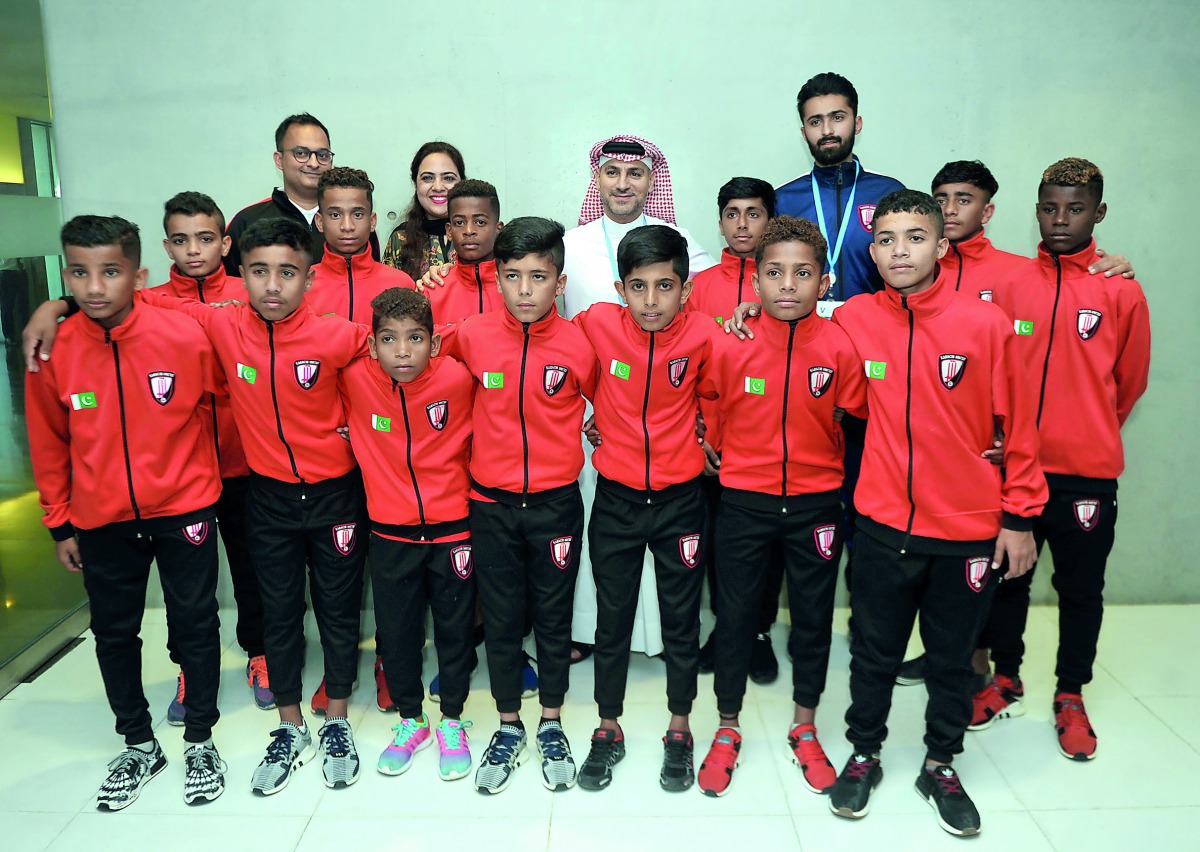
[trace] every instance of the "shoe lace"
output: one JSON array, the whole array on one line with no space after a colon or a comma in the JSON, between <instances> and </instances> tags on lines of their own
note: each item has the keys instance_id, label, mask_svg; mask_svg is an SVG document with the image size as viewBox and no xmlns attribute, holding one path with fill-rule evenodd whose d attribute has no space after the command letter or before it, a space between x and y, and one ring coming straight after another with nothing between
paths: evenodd
<instances>
[{"instance_id":1,"label":"shoe lace","mask_svg":"<svg viewBox=\"0 0 1200 852\"><path fill-rule=\"evenodd\" d=\"M601 739L597 738L593 738L589 749L588 762L607 762L608 758L615 748L617 742L615 738L611 739L607 738Z\"/></svg>"},{"instance_id":2,"label":"shoe lace","mask_svg":"<svg viewBox=\"0 0 1200 852\"><path fill-rule=\"evenodd\" d=\"M875 760L858 755L856 755L847 766L847 772L850 778L859 779L866 778L875 764Z\"/></svg>"},{"instance_id":3,"label":"shoe lace","mask_svg":"<svg viewBox=\"0 0 1200 852\"><path fill-rule=\"evenodd\" d=\"M418 730L422 727L421 720L404 718L396 725L391 729L396 735L392 744L397 747L403 747L416 735Z\"/></svg>"},{"instance_id":4,"label":"shoe lace","mask_svg":"<svg viewBox=\"0 0 1200 852\"><path fill-rule=\"evenodd\" d=\"M688 752L688 744L687 740L668 737L665 740L665 762L672 764L682 764L686 761Z\"/></svg>"},{"instance_id":5,"label":"shoe lace","mask_svg":"<svg viewBox=\"0 0 1200 852\"><path fill-rule=\"evenodd\" d=\"M715 740L704 763L728 767L732 767L736 761L736 752L732 738L726 735L720 735Z\"/></svg>"},{"instance_id":6,"label":"shoe lace","mask_svg":"<svg viewBox=\"0 0 1200 852\"><path fill-rule=\"evenodd\" d=\"M215 773L217 768L217 755L213 749L201 747L199 748L189 748L185 753L185 761L186 771L190 773L194 772Z\"/></svg>"},{"instance_id":7,"label":"shoe lace","mask_svg":"<svg viewBox=\"0 0 1200 852\"><path fill-rule=\"evenodd\" d=\"M348 754L351 750L350 730L348 725L335 722L331 723L327 722L322 728L320 734L325 753L330 756L339 757Z\"/></svg>"},{"instance_id":8,"label":"shoe lace","mask_svg":"<svg viewBox=\"0 0 1200 852\"><path fill-rule=\"evenodd\" d=\"M1090 725L1081 700L1073 697L1060 698L1058 714L1060 726L1066 729L1073 728L1088 729Z\"/></svg>"},{"instance_id":9,"label":"shoe lace","mask_svg":"<svg viewBox=\"0 0 1200 852\"><path fill-rule=\"evenodd\" d=\"M273 740L267 748L264 760L267 763L284 763L290 760L292 751L295 734L282 727L272 732Z\"/></svg>"},{"instance_id":10,"label":"shoe lace","mask_svg":"<svg viewBox=\"0 0 1200 852\"><path fill-rule=\"evenodd\" d=\"M134 774L140 766L144 766L149 764L150 755L136 748L127 748L107 765L110 772L119 771L128 775Z\"/></svg>"},{"instance_id":11,"label":"shoe lace","mask_svg":"<svg viewBox=\"0 0 1200 852\"><path fill-rule=\"evenodd\" d=\"M965 794L957 774L952 771L945 771L943 768L932 773L935 780L944 795L956 795Z\"/></svg>"},{"instance_id":12,"label":"shoe lace","mask_svg":"<svg viewBox=\"0 0 1200 852\"><path fill-rule=\"evenodd\" d=\"M501 764L508 763L512 760L520 739L518 735L504 731L498 731L494 734L488 750L487 757L488 763Z\"/></svg>"},{"instance_id":13,"label":"shoe lace","mask_svg":"<svg viewBox=\"0 0 1200 852\"><path fill-rule=\"evenodd\" d=\"M177 681L177 689L175 697L175 703L182 704L185 696L185 678L183 672L181 671L178 676Z\"/></svg>"},{"instance_id":14,"label":"shoe lace","mask_svg":"<svg viewBox=\"0 0 1200 852\"><path fill-rule=\"evenodd\" d=\"M437 731L441 738L443 747L447 750L455 751L463 748L463 738L465 734L465 729L471 727L472 723L466 720L461 720L456 724L450 724L450 720L442 720L438 726Z\"/></svg>"},{"instance_id":15,"label":"shoe lace","mask_svg":"<svg viewBox=\"0 0 1200 852\"><path fill-rule=\"evenodd\" d=\"M265 656L259 655L250 659L249 664L249 671L251 679L260 687L264 689L270 688Z\"/></svg>"},{"instance_id":16,"label":"shoe lace","mask_svg":"<svg viewBox=\"0 0 1200 852\"><path fill-rule=\"evenodd\" d=\"M809 764L816 762L827 762L828 759L819 742L815 737L804 737L802 736L797 738L794 748L799 750L804 763Z\"/></svg>"},{"instance_id":17,"label":"shoe lace","mask_svg":"<svg viewBox=\"0 0 1200 852\"><path fill-rule=\"evenodd\" d=\"M543 756L549 760L562 759L569 756L569 746L564 733L559 726L547 726L537 734Z\"/></svg>"}]
</instances>

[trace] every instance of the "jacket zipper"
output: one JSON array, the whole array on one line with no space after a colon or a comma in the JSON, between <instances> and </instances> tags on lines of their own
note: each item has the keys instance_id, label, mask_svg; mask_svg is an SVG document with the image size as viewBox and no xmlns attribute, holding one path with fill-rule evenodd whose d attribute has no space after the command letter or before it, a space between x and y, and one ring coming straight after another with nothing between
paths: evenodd
<instances>
[{"instance_id":1,"label":"jacket zipper","mask_svg":"<svg viewBox=\"0 0 1200 852\"><path fill-rule=\"evenodd\" d=\"M1040 428L1040 423L1043 411L1049 364L1056 326L1057 312L1060 299L1062 273L1061 262L1058 256L1054 254L1053 258L1056 268L1056 281L1055 298L1053 304L1047 347L1043 368L1038 402L1037 415L1035 425Z\"/></svg>"},{"instance_id":2,"label":"jacket zipper","mask_svg":"<svg viewBox=\"0 0 1200 852\"><path fill-rule=\"evenodd\" d=\"M278 399L276 380L276 352L273 331L273 323L267 322L268 337L270 354L270 380L272 400L279 439L287 452L293 474L302 484L303 482L298 471L294 454L284 434ZM305 499L303 492L300 499Z\"/></svg>"},{"instance_id":3,"label":"jacket zipper","mask_svg":"<svg viewBox=\"0 0 1200 852\"><path fill-rule=\"evenodd\" d=\"M118 343L112 339L110 332L105 330L105 342L111 346L113 355L116 378L122 437L122 442L130 501L134 514L135 519L141 520L140 512L135 495L127 428L127 422L120 365Z\"/></svg>"},{"instance_id":4,"label":"jacket zipper","mask_svg":"<svg viewBox=\"0 0 1200 852\"><path fill-rule=\"evenodd\" d=\"M523 483L521 508L526 508L529 489L529 446L524 409L524 393L527 356L530 337L529 330L529 323L523 323L523 344L520 371L518 406L518 411L521 428L523 451Z\"/></svg>"},{"instance_id":5,"label":"jacket zipper","mask_svg":"<svg viewBox=\"0 0 1200 852\"><path fill-rule=\"evenodd\" d=\"M424 542L426 521L423 504L416 473L412 460L412 432L408 413L406 396L403 386L393 378L393 388L399 393L406 434L406 462L410 475L417 504L419 519L422 530L419 540Z\"/></svg>"},{"instance_id":6,"label":"jacket zipper","mask_svg":"<svg viewBox=\"0 0 1200 852\"><path fill-rule=\"evenodd\" d=\"M354 320L354 283L351 258L344 258L347 266L347 278L349 301L348 318L352 323Z\"/></svg>"},{"instance_id":7,"label":"jacket zipper","mask_svg":"<svg viewBox=\"0 0 1200 852\"><path fill-rule=\"evenodd\" d=\"M651 450L647 416L651 387L651 379L653 375L653 364L655 332L651 331L649 335L649 348L646 383L642 411L642 423L644 438L646 460L645 465L645 478L647 495L646 504L652 504L651 491Z\"/></svg>"},{"instance_id":8,"label":"jacket zipper","mask_svg":"<svg viewBox=\"0 0 1200 852\"><path fill-rule=\"evenodd\" d=\"M212 408L212 421L214 442L219 466L221 463L221 453L219 441L219 427L217 413L217 399L215 393L210 395L210 401ZM207 304L204 292L205 277L196 279L199 301Z\"/></svg>"},{"instance_id":9,"label":"jacket zipper","mask_svg":"<svg viewBox=\"0 0 1200 852\"><path fill-rule=\"evenodd\" d=\"M837 165L836 192L836 213L834 220L838 228L838 236L840 236L840 229L842 226L842 200L841 196L843 183L842 164ZM837 281L837 301L844 301L844 279L842 273L842 260L839 253L835 273Z\"/></svg>"},{"instance_id":10,"label":"jacket zipper","mask_svg":"<svg viewBox=\"0 0 1200 852\"><path fill-rule=\"evenodd\" d=\"M743 300L742 293L743 295L743 286L746 263L746 259L743 257L740 261L740 266L738 282L737 299L737 303L741 304Z\"/></svg>"},{"instance_id":11,"label":"jacket zipper","mask_svg":"<svg viewBox=\"0 0 1200 852\"><path fill-rule=\"evenodd\" d=\"M911 419L912 397L912 355L915 326L915 316L908 304L906 296L901 296L901 303L908 316L909 335L907 351L905 425L908 448L907 495L910 506L910 511L905 533L905 537L900 549L901 554L906 553L913 527L916 507L913 495L913 478L914 454Z\"/></svg>"},{"instance_id":12,"label":"jacket zipper","mask_svg":"<svg viewBox=\"0 0 1200 852\"><path fill-rule=\"evenodd\" d=\"M963 273L963 269L965 262L959 249L957 246L952 244L951 247L953 250L958 261L958 272L955 287L955 291L959 291Z\"/></svg>"},{"instance_id":13,"label":"jacket zipper","mask_svg":"<svg viewBox=\"0 0 1200 852\"><path fill-rule=\"evenodd\" d=\"M794 339L798 320L794 320L789 323L789 334L785 366L785 381L783 393L783 406L781 418L781 432L783 443L782 476L781 496L784 501L782 508L782 514L787 514L786 499L788 495L787 486L787 468L789 453L787 433L787 418L790 389L790 380Z\"/></svg>"},{"instance_id":14,"label":"jacket zipper","mask_svg":"<svg viewBox=\"0 0 1200 852\"><path fill-rule=\"evenodd\" d=\"M475 274L477 282L478 291L479 311L480 314L484 313L484 308L483 285L480 267L480 264L475 264Z\"/></svg>"}]
</instances>

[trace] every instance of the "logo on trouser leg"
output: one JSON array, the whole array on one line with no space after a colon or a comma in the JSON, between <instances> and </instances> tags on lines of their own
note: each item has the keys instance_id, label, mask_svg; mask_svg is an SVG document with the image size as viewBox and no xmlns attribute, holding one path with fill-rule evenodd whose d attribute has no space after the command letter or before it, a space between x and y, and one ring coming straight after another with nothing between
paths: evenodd
<instances>
[{"instance_id":1,"label":"logo on trouser leg","mask_svg":"<svg viewBox=\"0 0 1200 852\"><path fill-rule=\"evenodd\" d=\"M356 541L356 523L336 525L332 528L332 532L335 546L342 555L347 555L354 549Z\"/></svg>"},{"instance_id":2,"label":"logo on trouser leg","mask_svg":"<svg viewBox=\"0 0 1200 852\"><path fill-rule=\"evenodd\" d=\"M209 530L209 523L207 521L185 526L183 532L188 541L193 544L198 546L206 540Z\"/></svg>"},{"instance_id":3,"label":"logo on trouser leg","mask_svg":"<svg viewBox=\"0 0 1200 852\"><path fill-rule=\"evenodd\" d=\"M1094 529L1098 521L1098 514L1099 500L1093 499L1074 500L1073 510L1076 520L1079 525L1085 532L1089 532Z\"/></svg>"},{"instance_id":4,"label":"logo on trouser leg","mask_svg":"<svg viewBox=\"0 0 1200 852\"><path fill-rule=\"evenodd\" d=\"M679 540L679 551L684 564L690 568L697 566L700 537L697 533L683 536Z\"/></svg>"},{"instance_id":5,"label":"logo on trouser leg","mask_svg":"<svg viewBox=\"0 0 1200 852\"><path fill-rule=\"evenodd\" d=\"M470 577L472 570L472 549L470 544L455 546L450 553L450 557L453 569L456 575L465 580Z\"/></svg>"},{"instance_id":6,"label":"logo on trouser leg","mask_svg":"<svg viewBox=\"0 0 1200 852\"><path fill-rule=\"evenodd\" d=\"M987 583L991 565L991 559L987 557L977 557L966 560L966 573L968 585L973 592L981 592Z\"/></svg>"},{"instance_id":7,"label":"logo on trouser leg","mask_svg":"<svg viewBox=\"0 0 1200 852\"><path fill-rule=\"evenodd\" d=\"M550 545L552 558L556 565L561 569L565 569L569 563L570 559L573 536L565 536L551 540Z\"/></svg>"},{"instance_id":8,"label":"logo on trouser leg","mask_svg":"<svg viewBox=\"0 0 1200 852\"><path fill-rule=\"evenodd\" d=\"M833 557L836 531L836 525L830 524L817 527L814 531L814 538L817 550L824 559L829 560Z\"/></svg>"}]
</instances>

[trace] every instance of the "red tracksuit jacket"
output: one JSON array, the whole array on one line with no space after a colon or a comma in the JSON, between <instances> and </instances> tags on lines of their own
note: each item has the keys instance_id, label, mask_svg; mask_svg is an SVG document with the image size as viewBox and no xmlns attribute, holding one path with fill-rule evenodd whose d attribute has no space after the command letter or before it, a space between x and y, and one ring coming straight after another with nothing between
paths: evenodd
<instances>
[{"instance_id":1,"label":"red tracksuit jacket","mask_svg":"<svg viewBox=\"0 0 1200 852\"><path fill-rule=\"evenodd\" d=\"M862 362L867 381L869 414L861 473L855 496L856 509L869 520L861 528L891 543L937 552L943 542L983 542L994 538L1002 527L1028 531L1047 499L1046 483L1037 459L1038 446L1034 407L1024 378L1017 340L1003 311L971 294L954 291L948 278L941 274L928 290L908 297L892 289L852 298L834 314L834 322L846 330ZM1005 432L1004 475L980 453L990 446L997 426Z\"/></svg>"},{"instance_id":2,"label":"red tracksuit jacket","mask_svg":"<svg viewBox=\"0 0 1200 852\"><path fill-rule=\"evenodd\" d=\"M942 276L949 282L953 282L955 290L972 294L985 301L994 301L994 290L1018 269L1028 263L1028 258L997 249L982 232L957 244L952 243L948 252L939 261Z\"/></svg>"},{"instance_id":3,"label":"red tracksuit jacket","mask_svg":"<svg viewBox=\"0 0 1200 852\"><path fill-rule=\"evenodd\" d=\"M792 324L764 314L747 321L755 337L743 340L719 332L710 371L712 388L719 394L720 415L725 431L720 477L724 487L784 497L835 491L842 486L844 450L841 426L834 419L834 406L861 414L866 405L865 381L856 352L844 330L814 313Z\"/></svg>"},{"instance_id":4,"label":"red tracksuit jacket","mask_svg":"<svg viewBox=\"0 0 1200 852\"><path fill-rule=\"evenodd\" d=\"M346 475L356 466L350 446L335 430L346 422L337 387L337 372L366 351L367 328L334 316L317 316L305 302L284 320L269 323L248 305L215 309L193 302L159 296L159 304L181 310L200 321L228 378L234 416L243 439L249 466L254 473L286 483L314 483Z\"/></svg>"},{"instance_id":5,"label":"red tracksuit jacket","mask_svg":"<svg viewBox=\"0 0 1200 852\"><path fill-rule=\"evenodd\" d=\"M373 532L392 538L411 541L449 541L467 538L469 474L475 382L461 362L436 356L422 373L407 384L394 381L370 356L356 359L339 374L338 385L344 403L354 454L362 471Z\"/></svg>"},{"instance_id":6,"label":"red tracksuit jacket","mask_svg":"<svg viewBox=\"0 0 1200 852\"><path fill-rule=\"evenodd\" d=\"M656 491L694 479L704 471L704 453L696 437L697 387L706 374L712 349L713 324L699 313L678 314L665 329L649 333L636 324L628 309L613 303L598 303L571 320L586 334L598 358L599 376L594 399L595 421L603 440L592 456L593 467L603 476L637 491Z\"/></svg>"},{"instance_id":7,"label":"red tracksuit jacket","mask_svg":"<svg viewBox=\"0 0 1200 852\"><path fill-rule=\"evenodd\" d=\"M425 288L424 294L430 299L435 324L442 325L459 322L470 316L495 311L505 311L504 301L498 289L496 265L494 260L477 263L462 262L455 260L442 286Z\"/></svg>"},{"instance_id":8,"label":"red tracksuit jacket","mask_svg":"<svg viewBox=\"0 0 1200 852\"><path fill-rule=\"evenodd\" d=\"M460 325L452 353L461 359L479 384L473 410L474 442L470 471L476 487L472 494L526 506L529 495L575 484L584 463L580 435L586 398L593 398L597 380L596 356L584 333L552 309L545 317L526 325L504 310L469 317Z\"/></svg>"},{"instance_id":9,"label":"red tracksuit jacket","mask_svg":"<svg viewBox=\"0 0 1200 852\"><path fill-rule=\"evenodd\" d=\"M375 260L369 245L350 259L329 250L325 251L319 262L314 265L314 277L311 289L305 294L305 301L317 315L333 314L360 324L371 327L373 313L369 303L384 290L394 287L415 289L415 284L409 275Z\"/></svg>"},{"instance_id":10,"label":"red tracksuit jacket","mask_svg":"<svg viewBox=\"0 0 1200 852\"><path fill-rule=\"evenodd\" d=\"M1114 481L1125 468L1120 428L1147 387L1150 358L1151 333L1147 300L1138 282L1120 277L1107 279L1089 274L1086 267L1096 260L1094 241L1081 252L1062 256L1051 254L1044 246L997 290L995 301L1012 319L1020 355L1026 366L1025 377L1035 404L1041 444L1040 459L1048 478L1067 476Z\"/></svg>"},{"instance_id":11,"label":"red tracksuit jacket","mask_svg":"<svg viewBox=\"0 0 1200 852\"><path fill-rule=\"evenodd\" d=\"M223 267L218 267L217 271L206 277L194 278L182 274L173 263L168 282L154 289L179 298L196 300L205 303L247 299L242 279L228 276ZM223 383L226 392L212 395L209 401L212 411L212 424L216 437L220 472L223 479L249 475L249 469L240 437L234 419L227 386Z\"/></svg>"},{"instance_id":12,"label":"red tracksuit jacket","mask_svg":"<svg viewBox=\"0 0 1200 852\"><path fill-rule=\"evenodd\" d=\"M137 291L132 312L120 325L108 331L80 312L60 324L53 359L26 376L26 417L32 464L47 527L58 542L72 536L75 528L91 530L115 523L174 518L211 509L220 497L221 487L215 448L203 402L222 384L212 347L197 324L183 315L151 306ZM155 524L138 527L139 532L155 532Z\"/></svg>"},{"instance_id":13,"label":"red tracksuit jacket","mask_svg":"<svg viewBox=\"0 0 1200 852\"><path fill-rule=\"evenodd\" d=\"M693 291L685 305L686 311L697 311L714 319L718 325L731 317L738 304L745 301L753 302L758 300L753 288L752 277L756 271L755 258L738 258L727 248L721 252L719 265L692 275Z\"/></svg>"}]
</instances>

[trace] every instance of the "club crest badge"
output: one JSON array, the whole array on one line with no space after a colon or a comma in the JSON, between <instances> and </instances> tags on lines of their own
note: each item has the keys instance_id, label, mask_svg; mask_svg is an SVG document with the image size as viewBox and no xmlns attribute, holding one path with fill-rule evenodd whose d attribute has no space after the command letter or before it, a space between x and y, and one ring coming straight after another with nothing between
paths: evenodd
<instances>
[{"instance_id":1,"label":"club crest badge","mask_svg":"<svg viewBox=\"0 0 1200 852\"><path fill-rule=\"evenodd\" d=\"M989 289L984 289L979 291L979 296L980 300L989 302L993 302L993 290Z\"/></svg>"},{"instance_id":2,"label":"club crest badge","mask_svg":"<svg viewBox=\"0 0 1200 852\"><path fill-rule=\"evenodd\" d=\"M676 388L680 387L686 375L689 359L689 357L684 357L671 360L668 365L668 377L672 386Z\"/></svg>"},{"instance_id":3,"label":"club crest badge","mask_svg":"<svg viewBox=\"0 0 1200 852\"><path fill-rule=\"evenodd\" d=\"M1074 500L1074 514L1078 524L1083 531L1088 532L1094 529L1098 521L1098 516L1099 500L1093 499Z\"/></svg>"},{"instance_id":4,"label":"club crest badge","mask_svg":"<svg viewBox=\"0 0 1200 852\"><path fill-rule=\"evenodd\" d=\"M341 554L346 555L350 554L354 549L356 542L356 523L335 525L332 529L332 533L335 546Z\"/></svg>"},{"instance_id":5,"label":"club crest badge","mask_svg":"<svg viewBox=\"0 0 1200 852\"><path fill-rule=\"evenodd\" d=\"M836 525L830 524L817 527L814 531L814 539L817 550L824 559L831 560L834 554L834 549L836 533Z\"/></svg>"},{"instance_id":6,"label":"club crest badge","mask_svg":"<svg viewBox=\"0 0 1200 852\"><path fill-rule=\"evenodd\" d=\"M209 532L209 523L206 521L185 526L183 530L185 536L188 541L194 545L198 546L206 540Z\"/></svg>"},{"instance_id":7,"label":"club crest badge","mask_svg":"<svg viewBox=\"0 0 1200 852\"><path fill-rule=\"evenodd\" d=\"M570 562L571 550L573 536L566 536L552 539L550 543L551 555L554 562L560 569L565 569Z\"/></svg>"},{"instance_id":8,"label":"club crest badge","mask_svg":"<svg viewBox=\"0 0 1200 852\"><path fill-rule=\"evenodd\" d=\"M450 553L451 564L455 574L459 577L464 580L468 579L471 575L473 566L472 557L472 548L470 544L466 544L453 547Z\"/></svg>"},{"instance_id":9,"label":"club crest badge","mask_svg":"<svg viewBox=\"0 0 1200 852\"><path fill-rule=\"evenodd\" d=\"M557 365L545 365L543 375L543 387L546 394L552 397L556 395L564 386L568 371L568 367Z\"/></svg>"},{"instance_id":10,"label":"club crest badge","mask_svg":"<svg viewBox=\"0 0 1200 852\"><path fill-rule=\"evenodd\" d=\"M815 398L820 398L831 385L831 380L834 374L834 370L824 366L815 366L808 369L810 394Z\"/></svg>"},{"instance_id":11,"label":"club crest badge","mask_svg":"<svg viewBox=\"0 0 1200 852\"><path fill-rule=\"evenodd\" d=\"M175 385L175 373L166 371L155 371L148 374L148 381L153 398L159 404L165 406L173 396Z\"/></svg>"},{"instance_id":12,"label":"club crest badge","mask_svg":"<svg viewBox=\"0 0 1200 852\"><path fill-rule=\"evenodd\" d=\"M941 354L939 358L939 376L942 384L948 390L952 390L960 383L964 373L967 360L966 356L955 354Z\"/></svg>"},{"instance_id":13,"label":"club crest badge","mask_svg":"<svg viewBox=\"0 0 1200 852\"><path fill-rule=\"evenodd\" d=\"M990 571L991 561L989 557L977 557L966 560L966 577L969 588L975 592L981 592L986 585Z\"/></svg>"},{"instance_id":14,"label":"club crest badge","mask_svg":"<svg viewBox=\"0 0 1200 852\"><path fill-rule=\"evenodd\" d=\"M426 412L428 420L432 428L438 431L442 431L445 427L447 422L448 406L448 400L442 400L430 404L426 406Z\"/></svg>"},{"instance_id":15,"label":"club crest badge","mask_svg":"<svg viewBox=\"0 0 1200 852\"><path fill-rule=\"evenodd\" d=\"M873 232L873 220L876 209L876 204L864 204L858 206L858 214L860 223L865 231L869 233Z\"/></svg>"},{"instance_id":16,"label":"club crest badge","mask_svg":"<svg viewBox=\"0 0 1200 852\"><path fill-rule=\"evenodd\" d=\"M1077 331L1081 339L1088 340L1092 338L1098 331L1101 323L1102 315L1100 311L1089 309L1079 309L1077 316Z\"/></svg>"},{"instance_id":17,"label":"club crest badge","mask_svg":"<svg viewBox=\"0 0 1200 852\"><path fill-rule=\"evenodd\" d=\"M314 386L318 378L320 369L320 360L297 360L294 364L294 373L297 381L301 388L308 390Z\"/></svg>"},{"instance_id":18,"label":"club crest badge","mask_svg":"<svg viewBox=\"0 0 1200 852\"><path fill-rule=\"evenodd\" d=\"M681 558L685 565L690 568L695 567L698 561L700 538L699 534L691 534L680 537L679 542L679 550Z\"/></svg>"}]
</instances>

